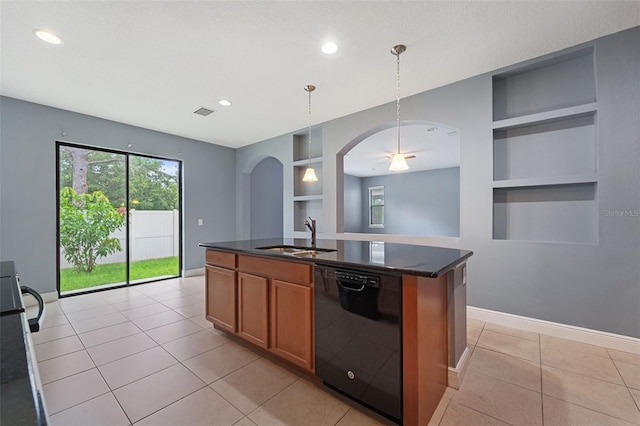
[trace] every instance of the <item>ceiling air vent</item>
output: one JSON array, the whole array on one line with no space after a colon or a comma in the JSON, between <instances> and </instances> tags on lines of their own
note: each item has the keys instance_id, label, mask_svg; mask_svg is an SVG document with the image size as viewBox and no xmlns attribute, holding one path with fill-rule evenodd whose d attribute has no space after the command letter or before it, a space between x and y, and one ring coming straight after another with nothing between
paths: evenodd
<instances>
[{"instance_id":1,"label":"ceiling air vent","mask_svg":"<svg viewBox=\"0 0 640 426\"><path fill-rule=\"evenodd\" d=\"M216 111L205 107L201 107L195 111L194 110L194 114L195 114L206 117Z\"/></svg>"}]
</instances>

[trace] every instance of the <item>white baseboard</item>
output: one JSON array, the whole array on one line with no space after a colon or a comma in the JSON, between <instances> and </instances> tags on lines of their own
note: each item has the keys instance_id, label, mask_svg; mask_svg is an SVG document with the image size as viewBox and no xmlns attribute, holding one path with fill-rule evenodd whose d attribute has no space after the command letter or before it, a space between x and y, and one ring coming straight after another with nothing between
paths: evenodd
<instances>
[{"instance_id":1,"label":"white baseboard","mask_svg":"<svg viewBox=\"0 0 640 426\"><path fill-rule=\"evenodd\" d=\"M205 273L205 269L204 267L202 268L193 269L187 270L183 270L183 274L182 276L186 278L187 277L197 276L204 275Z\"/></svg>"},{"instance_id":2,"label":"white baseboard","mask_svg":"<svg viewBox=\"0 0 640 426\"><path fill-rule=\"evenodd\" d=\"M468 368L469 363L469 359L471 352L469 348L470 347L466 347L455 368L453 367L448 367L448 386L457 389L459 389Z\"/></svg>"},{"instance_id":3,"label":"white baseboard","mask_svg":"<svg viewBox=\"0 0 640 426\"><path fill-rule=\"evenodd\" d=\"M576 341L622 351L640 354L640 339L632 337L569 325L495 311L469 306L467 308L467 316L470 318L523 330L530 331L547 335Z\"/></svg>"}]
</instances>

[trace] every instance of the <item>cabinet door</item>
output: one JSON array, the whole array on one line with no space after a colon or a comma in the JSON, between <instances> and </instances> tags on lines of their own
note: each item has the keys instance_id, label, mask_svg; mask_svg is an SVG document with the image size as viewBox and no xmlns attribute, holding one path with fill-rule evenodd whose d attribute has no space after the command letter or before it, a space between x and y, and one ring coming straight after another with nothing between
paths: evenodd
<instances>
[{"instance_id":1,"label":"cabinet door","mask_svg":"<svg viewBox=\"0 0 640 426\"><path fill-rule=\"evenodd\" d=\"M237 332L236 309L236 271L225 269L207 265L206 268L206 318L214 323L219 328L233 333Z\"/></svg>"},{"instance_id":2,"label":"cabinet door","mask_svg":"<svg viewBox=\"0 0 640 426\"><path fill-rule=\"evenodd\" d=\"M245 339L263 348L267 348L269 344L268 336L269 332L268 325L268 279L240 272L238 276L238 334Z\"/></svg>"},{"instance_id":3,"label":"cabinet door","mask_svg":"<svg viewBox=\"0 0 640 426\"><path fill-rule=\"evenodd\" d=\"M313 372L314 364L313 343L312 300L313 288L274 279L271 282L271 351L283 358L295 364Z\"/></svg>"}]
</instances>

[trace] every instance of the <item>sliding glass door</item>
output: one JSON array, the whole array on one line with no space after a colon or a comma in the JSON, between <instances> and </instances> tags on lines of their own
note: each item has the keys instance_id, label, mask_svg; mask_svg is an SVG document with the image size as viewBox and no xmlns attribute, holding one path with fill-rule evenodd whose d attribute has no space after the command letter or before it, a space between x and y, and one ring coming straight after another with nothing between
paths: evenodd
<instances>
[{"instance_id":1,"label":"sliding glass door","mask_svg":"<svg viewBox=\"0 0 640 426\"><path fill-rule=\"evenodd\" d=\"M129 155L129 177L130 235L129 253L131 282L139 282L179 275L180 233L179 187L180 165L179 161Z\"/></svg>"},{"instance_id":2,"label":"sliding glass door","mask_svg":"<svg viewBox=\"0 0 640 426\"><path fill-rule=\"evenodd\" d=\"M60 294L64 295L179 276L181 260L181 232L180 189L181 163L178 161L63 143L57 143L58 182L58 286Z\"/></svg>"}]
</instances>

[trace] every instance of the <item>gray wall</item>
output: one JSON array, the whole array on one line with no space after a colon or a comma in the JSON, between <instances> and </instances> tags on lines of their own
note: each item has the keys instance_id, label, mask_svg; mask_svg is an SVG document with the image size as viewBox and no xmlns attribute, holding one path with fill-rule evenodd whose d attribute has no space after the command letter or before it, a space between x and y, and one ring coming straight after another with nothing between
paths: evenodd
<instances>
[{"instance_id":1,"label":"gray wall","mask_svg":"<svg viewBox=\"0 0 640 426\"><path fill-rule=\"evenodd\" d=\"M362 232L374 234L382 234L415 235L445 237L458 237L460 224L460 168L450 168L361 178L361 214L359 231L350 231L345 222L345 232ZM385 186L385 228L368 228L368 187ZM346 191L347 185L345 182L345 212L351 210L351 206L347 204Z\"/></svg>"},{"instance_id":2,"label":"gray wall","mask_svg":"<svg viewBox=\"0 0 640 426\"><path fill-rule=\"evenodd\" d=\"M61 140L93 146L160 156L183 161L183 270L197 269L204 266L204 253L197 243L218 240L233 239L235 222L235 177L234 172L235 150L71 112L8 98L3 96L0 100L1 118L0 149L0 259L15 261L23 283L45 293L56 291L56 182L55 141ZM197 226L197 218L203 218L204 226Z\"/></svg>"},{"instance_id":3,"label":"gray wall","mask_svg":"<svg viewBox=\"0 0 640 426\"><path fill-rule=\"evenodd\" d=\"M363 227L367 222L368 218L363 219L363 209L366 214L368 207L368 200L363 195L363 190L366 191L366 188L363 189L362 178L344 174L344 231L347 232L356 232L354 233L364 232Z\"/></svg>"},{"instance_id":4,"label":"gray wall","mask_svg":"<svg viewBox=\"0 0 640 426\"><path fill-rule=\"evenodd\" d=\"M256 239L283 236L283 225L282 221L283 213L283 164L273 157L268 157L259 162L250 174L251 195L250 196L250 233L251 239Z\"/></svg>"},{"instance_id":5,"label":"gray wall","mask_svg":"<svg viewBox=\"0 0 640 426\"><path fill-rule=\"evenodd\" d=\"M236 150L236 164L235 173L237 197L235 201L237 211L239 215L236 225L236 238L241 239L249 239L251 235L251 195L252 191L251 180L251 172L260 162L266 158L272 157L283 164L282 190L283 194L283 211L282 222L285 237L290 235L293 225L293 133L243 147Z\"/></svg>"},{"instance_id":6,"label":"gray wall","mask_svg":"<svg viewBox=\"0 0 640 426\"><path fill-rule=\"evenodd\" d=\"M460 186L460 238L344 233L342 155L374 128L393 125L395 116L392 102L322 124L323 156L323 232L318 238L368 239L471 249L475 253L468 263L468 304L472 306L640 338L640 169L637 162L640 157L640 85L637 80L640 72L640 26L574 48L594 47L597 102L596 129L597 184L596 197L597 237L595 243L583 244L523 242L493 239L493 179L492 72L402 99L402 120L425 120L459 129L461 144ZM283 227L285 236L306 237L307 233L293 232L293 132L236 150L225 148L6 98L1 98L0 183L0 258L16 260L24 282L43 292L55 291L55 142L64 130L68 141L184 160L185 270L203 266L203 256L197 242L249 237L251 210L251 171L263 158L274 157L283 164ZM204 218L204 227L197 227L197 218Z\"/></svg>"},{"instance_id":7,"label":"gray wall","mask_svg":"<svg viewBox=\"0 0 640 426\"><path fill-rule=\"evenodd\" d=\"M493 240L493 143L492 72L402 99L402 120L424 120L459 129L461 144L460 186L460 238L452 238L365 234L344 234L342 155L374 129L393 125L395 111L393 102L340 118L322 124L324 189L323 203L325 226L321 238L346 238L391 241L469 249L475 251L468 268L468 305L476 307L630 336L640 337L640 216L640 138L640 83L640 26L568 50L594 47L597 102L596 144L597 170L596 220L597 238L595 243L548 243ZM250 163L253 157L274 149L285 157L291 148L291 135L284 135L242 150L240 166ZM291 219L286 212L291 203L285 186L285 233L294 234ZM286 174L292 163L284 161L286 185L289 178ZM528 64L524 63L498 71L503 72ZM561 215L550 220L571 220ZM615 212L631 212L619 215Z\"/></svg>"}]
</instances>

